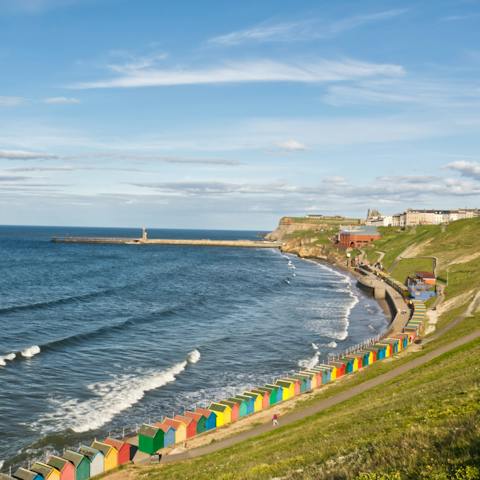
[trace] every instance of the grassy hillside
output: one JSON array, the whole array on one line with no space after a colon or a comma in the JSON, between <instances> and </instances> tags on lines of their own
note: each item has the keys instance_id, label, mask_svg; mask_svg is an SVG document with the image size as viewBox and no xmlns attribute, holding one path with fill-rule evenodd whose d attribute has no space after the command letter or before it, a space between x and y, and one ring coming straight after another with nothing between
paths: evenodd
<instances>
[{"instance_id":1,"label":"grassy hillside","mask_svg":"<svg viewBox=\"0 0 480 480\"><path fill-rule=\"evenodd\" d=\"M442 282L447 283L445 293L447 299L460 296L469 292L473 293L480 288L480 250L477 245L480 237L480 218L476 218L454 222L446 226L420 226L402 231L392 227L381 229L383 238L367 248L367 255L370 260L378 258L378 251L385 251L384 266L399 280L403 281L407 275L417 270L431 270L434 256L437 262L437 274ZM401 254L409 260L396 261L397 257Z\"/></svg>"}]
</instances>

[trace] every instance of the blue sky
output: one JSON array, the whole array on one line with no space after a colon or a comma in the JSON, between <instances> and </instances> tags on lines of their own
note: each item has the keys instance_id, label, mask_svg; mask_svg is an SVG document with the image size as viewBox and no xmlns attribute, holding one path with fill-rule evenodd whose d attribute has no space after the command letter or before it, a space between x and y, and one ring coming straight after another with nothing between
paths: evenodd
<instances>
[{"instance_id":1,"label":"blue sky","mask_svg":"<svg viewBox=\"0 0 480 480\"><path fill-rule=\"evenodd\" d=\"M310 213L363 215L370 206L390 214L411 207L479 207L480 194L480 2L473 0L399 1L243 0L239 2L204 0L171 2L156 0L0 0L0 224L137 226L195 228L272 229L280 216Z\"/></svg>"}]
</instances>

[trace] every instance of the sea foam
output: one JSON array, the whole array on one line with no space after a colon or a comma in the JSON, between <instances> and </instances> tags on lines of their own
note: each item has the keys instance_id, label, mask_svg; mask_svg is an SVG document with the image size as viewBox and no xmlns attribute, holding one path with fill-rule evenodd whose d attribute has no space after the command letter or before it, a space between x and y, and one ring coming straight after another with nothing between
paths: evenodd
<instances>
[{"instance_id":1,"label":"sea foam","mask_svg":"<svg viewBox=\"0 0 480 480\"><path fill-rule=\"evenodd\" d=\"M32 346L27 348L21 351L21 355L25 358L31 358L36 355L39 354L41 350L39 346L38 345L34 345Z\"/></svg>"},{"instance_id":2,"label":"sea foam","mask_svg":"<svg viewBox=\"0 0 480 480\"><path fill-rule=\"evenodd\" d=\"M308 369L315 367L319 362L320 357L320 353L318 350L311 358L307 359L299 360L298 362L298 366L303 368Z\"/></svg>"},{"instance_id":3,"label":"sea foam","mask_svg":"<svg viewBox=\"0 0 480 480\"><path fill-rule=\"evenodd\" d=\"M39 422L46 432L60 428L69 428L78 433L97 429L109 422L117 415L133 406L143 398L146 392L160 388L175 381L178 375L182 373L189 363L197 363L200 359L200 353L197 349L188 354L187 360L177 363L169 368L159 371L152 370L143 372L143 374L126 374L114 375L111 380L91 384L87 386L92 398L83 401L78 399L62 400L52 400L51 403L57 408L54 412L46 414Z\"/></svg>"}]
</instances>

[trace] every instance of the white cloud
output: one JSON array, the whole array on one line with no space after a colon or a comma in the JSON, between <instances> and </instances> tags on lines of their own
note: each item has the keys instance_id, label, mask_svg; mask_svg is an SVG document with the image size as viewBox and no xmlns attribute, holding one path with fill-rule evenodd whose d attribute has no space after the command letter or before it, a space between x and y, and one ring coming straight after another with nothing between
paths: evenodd
<instances>
[{"instance_id":1,"label":"white cloud","mask_svg":"<svg viewBox=\"0 0 480 480\"><path fill-rule=\"evenodd\" d=\"M299 151L303 151L307 149L307 147L302 143L294 139L292 139L282 142L281 142L277 145L280 149L291 152Z\"/></svg>"},{"instance_id":2,"label":"white cloud","mask_svg":"<svg viewBox=\"0 0 480 480\"><path fill-rule=\"evenodd\" d=\"M24 97L16 96L0 96L0 107L13 107L25 104L27 101Z\"/></svg>"},{"instance_id":3,"label":"white cloud","mask_svg":"<svg viewBox=\"0 0 480 480\"><path fill-rule=\"evenodd\" d=\"M28 151L16 150L0 150L0 159L15 160L27 160L50 159L57 159L58 156L45 153Z\"/></svg>"},{"instance_id":4,"label":"white cloud","mask_svg":"<svg viewBox=\"0 0 480 480\"><path fill-rule=\"evenodd\" d=\"M480 181L480 162L457 161L447 164L446 168L459 172L462 176L469 177L473 178Z\"/></svg>"},{"instance_id":5,"label":"white cloud","mask_svg":"<svg viewBox=\"0 0 480 480\"><path fill-rule=\"evenodd\" d=\"M402 9L394 9L385 11L368 14L352 16L336 21L329 22L329 23L318 20L307 20L291 22L273 23L266 22L247 29L232 32L209 39L208 43L213 45L228 46L233 46L253 42L288 42L318 39L335 37L341 33L372 23L391 19L403 14L408 10Z\"/></svg>"},{"instance_id":6,"label":"white cloud","mask_svg":"<svg viewBox=\"0 0 480 480\"><path fill-rule=\"evenodd\" d=\"M238 62L231 62L218 66L194 69L134 69L125 71L123 75L115 78L74 84L70 88L77 89L125 88L151 87L155 86L161 87L177 85L235 83L256 82L280 82L319 83L357 79L379 76L395 77L404 75L405 71L402 66L393 64L377 64L348 59L337 61L321 59L315 61L281 62L266 59L261 60Z\"/></svg>"},{"instance_id":7,"label":"white cloud","mask_svg":"<svg viewBox=\"0 0 480 480\"><path fill-rule=\"evenodd\" d=\"M76 98L72 97L67 97L61 96L59 97L50 97L43 99L43 103L48 104L53 104L57 105L66 104L79 104L80 100Z\"/></svg>"}]
</instances>

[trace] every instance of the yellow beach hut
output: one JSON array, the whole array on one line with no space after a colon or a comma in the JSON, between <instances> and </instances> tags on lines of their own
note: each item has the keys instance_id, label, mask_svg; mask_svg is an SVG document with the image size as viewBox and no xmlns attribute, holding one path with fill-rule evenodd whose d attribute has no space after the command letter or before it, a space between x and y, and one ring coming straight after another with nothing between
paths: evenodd
<instances>
[{"instance_id":1,"label":"yellow beach hut","mask_svg":"<svg viewBox=\"0 0 480 480\"><path fill-rule=\"evenodd\" d=\"M258 393L256 393L251 391L247 391L242 394L246 396L253 398L254 402L254 411L255 413L262 410L263 408L263 396Z\"/></svg>"},{"instance_id":2,"label":"yellow beach hut","mask_svg":"<svg viewBox=\"0 0 480 480\"><path fill-rule=\"evenodd\" d=\"M329 364L318 364L319 367L330 369L330 381L332 381L336 380L337 376L337 367L333 365Z\"/></svg>"},{"instance_id":3,"label":"yellow beach hut","mask_svg":"<svg viewBox=\"0 0 480 480\"><path fill-rule=\"evenodd\" d=\"M118 451L112 446L108 444L101 442L95 440L91 445L91 447L102 452L104 456L104 470L107 471L114 469L118 466Z\"/></svg>"},{"instance_id":4,"label":"yellow beach hut","mask_svg":"<svg viewBox=\"0 0 480 480\"><path fill-rule=\"evenodd\" d=\"M291 380L280 379L276 381L276 384L282 387L283 393L283 400L287 400L294 397L295 395L295 383Z\"/></svg>"},{"instance_id":5,"label":"yellow beach hut","mask_svg":"<svg viewBox=\"0 0 480 480\"><path fill-rule=\"evenodd\" d=\"M353 367L352 371L355 372L359 370L359 360L357 356L353 355L347 355L344 357L353 360Z\"/></svg>"},{"instance_id":6,"label":"yellow beach hut","mask_svg":"<svg viewBox=\"0 0 480 480\"><path fill-rule=\"evenodd\" d=\"M217 403L213 403L209 406L209 410L213 411L216 415L216 424L217 428L231 423L231 410L228 406Z\"/></svg>"},{"instance_id":7,"label":"yellow beach hut","mask_svg":"<svg viewBox=\"0 0 480 480\"><path fill-rule=\"evenodd\" d=\"M169 427L173 428L175 432L175 443L181 443L186 441L187 432L187 428L185 424L182 422L168 418L164 418L163 424L167 425Z\"/></svg>"},{"instance_id":8,"label":"yellow beach hut","mask_svg":"<svg viewBox=\"0 0 480 480\"><path fill-rule=\"evenodd\" d=\"M60 480L60 471L55 468L51 466L41 462L35 462L30 468L30 470L39 474L42 476L44 480Z\"/></svg>"}]
</instances>

